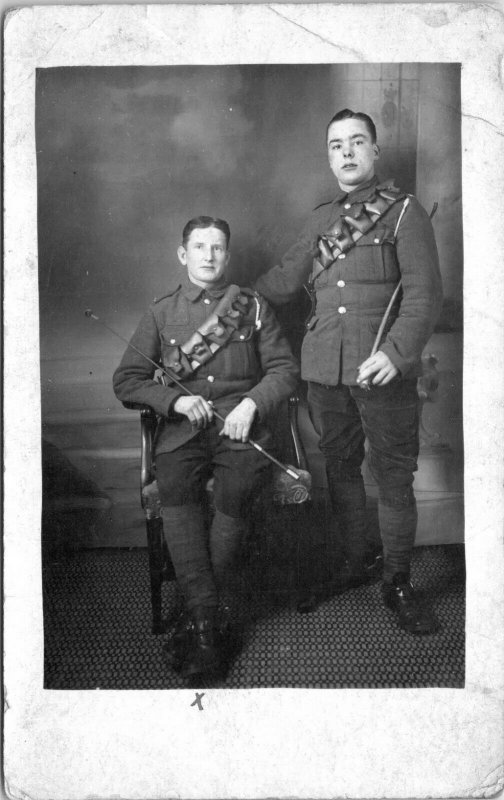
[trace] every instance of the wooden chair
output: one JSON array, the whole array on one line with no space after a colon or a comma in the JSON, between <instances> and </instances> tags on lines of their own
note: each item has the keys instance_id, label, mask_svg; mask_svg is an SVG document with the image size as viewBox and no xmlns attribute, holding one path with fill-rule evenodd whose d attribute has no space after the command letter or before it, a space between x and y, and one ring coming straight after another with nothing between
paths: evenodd
<instances>
[{"instance_id":1,"label":"wooden chair","mask_svg":"<svg viewBox=\"0 0 504 800\"><path fill-rule=\"evenodd\" d=\"M160 513L160 503L156 479L153 443L158 419L151 407L125 403L125 407L140 410L141 436L141 461L140 480L141 502L145 514L147 538L152 612L152 633L157 635L165 632L166 628L162 615L162 583L175 579L175 573L163 531L162 519ZM299 400L297 396L292 396L287 403L287 423L278 427L285 428L283 438L287 440L281 449L285 460L296 469L307 473L307 460L298 425L298 410ZM283 480L275 480L269 483L268 490L271 502L283 506L290 505L295 506L303 504L310 499L310 486L303 483L287 483ZM212 478L206 486L211 508ZM265 502L262 493L256 502Z\"/></svg>"}]
</instances>

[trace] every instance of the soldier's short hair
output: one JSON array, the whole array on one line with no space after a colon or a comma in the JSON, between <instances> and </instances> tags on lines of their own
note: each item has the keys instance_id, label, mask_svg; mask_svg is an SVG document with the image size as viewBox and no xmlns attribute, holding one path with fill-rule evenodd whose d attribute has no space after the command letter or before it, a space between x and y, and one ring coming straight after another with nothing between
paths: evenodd
<instances>
[{"instance_id":1,"label":"soldier's short hair","mask_svg":"<svg viewBox=\"0 0 504 800\"><path fill-rule=\"evenodd\" d=\"M377 140L376 126L370 116L363 112L355 112L347 108L336 113L328 123L326 131L326 141L330 126L334 123L347 119L357 119L364 122L372 139L372 143L375 144Z\"/></svg>"},{"instance_id":2,"label":"soldier's short hair","mask_svg":"<svg viewBox=\"0 0 504 800\"><path fill-rule=\"evenodd\" d=\"M186 244L193 230L203 228L215 227L225 233L227 249L229 247L230 237L230 228L228 223L224 220L203 215L201 216L195 217L188 221L185 226L182 233L182 243L185 248Z\"/></svg>"}]
</instances>

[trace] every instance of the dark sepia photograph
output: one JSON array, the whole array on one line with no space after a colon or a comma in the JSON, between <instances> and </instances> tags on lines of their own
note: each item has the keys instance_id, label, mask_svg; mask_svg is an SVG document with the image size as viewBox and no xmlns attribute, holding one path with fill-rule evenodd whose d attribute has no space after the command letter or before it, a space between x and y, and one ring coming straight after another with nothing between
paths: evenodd
<instances>
[{"instance_id":1,"label":"dark sepia photograph","mask_svg":"<svg viewBox=\"0 0 504 800\"><path fill-rule=\"evenodd\" d=\"M42 458L42 519L43 683L45 690L302 689L465 688L465 599L463 385L463 281L461 64L412 61L408 63L356 63L37 67L35 97Z\"/></svg>"}]
</instances>

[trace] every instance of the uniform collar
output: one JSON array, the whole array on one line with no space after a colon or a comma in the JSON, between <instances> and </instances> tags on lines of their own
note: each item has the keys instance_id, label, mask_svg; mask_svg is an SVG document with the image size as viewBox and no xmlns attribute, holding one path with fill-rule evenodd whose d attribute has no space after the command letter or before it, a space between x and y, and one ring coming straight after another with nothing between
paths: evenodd
<instances>
[{"instance_id":1,"label":"uniform collar","mask_svg":"<svg viewBox=\"0 0 504 800\"><path fill-rule=\"evenodd\" d=\"M384 188L389 187L393 182L389 180L389 181L380 182L377 176L375 175L367 181L349 192L344 191L339 186L333 203L341 203L345 200L352 204L362 202L368 199L375 189Z\"/></svg>"},{"instance_id":2,"label":"uniform collar","mask_svg":"<svg viewBox=\"0 0 504 800\"><path fill-rule=\"evenodd\" d=\"M181 277L180 283L181 289L186 298L192 302L197 301L201 296L203 294L215 299L220 299L225 293L228 284L226 284L217 288L212 288L206 289L191 282L186 272Z\"/></svg>"}]
</instances>

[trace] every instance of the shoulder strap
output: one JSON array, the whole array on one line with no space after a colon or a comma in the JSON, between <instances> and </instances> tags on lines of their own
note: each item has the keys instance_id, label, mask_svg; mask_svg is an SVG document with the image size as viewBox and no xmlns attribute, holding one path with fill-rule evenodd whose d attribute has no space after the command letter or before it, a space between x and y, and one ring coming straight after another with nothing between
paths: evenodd
<instances>
[{"instance_id":1,"label":"shoulder strap","mask_svg":"<svg viewBox=\"0 0 504 800\"><path fill-rule=\"evenodd\" d=\"M152 304L154 305L169 297L173 296L178 289L179 289L181 285L180 281L178 281L162 295L157 296L153 299Z\"/></svg>"}]
</instances>

